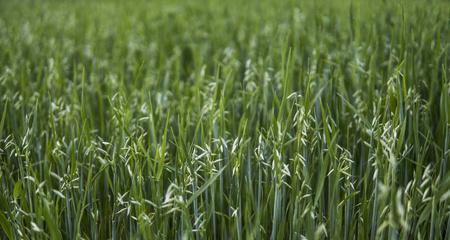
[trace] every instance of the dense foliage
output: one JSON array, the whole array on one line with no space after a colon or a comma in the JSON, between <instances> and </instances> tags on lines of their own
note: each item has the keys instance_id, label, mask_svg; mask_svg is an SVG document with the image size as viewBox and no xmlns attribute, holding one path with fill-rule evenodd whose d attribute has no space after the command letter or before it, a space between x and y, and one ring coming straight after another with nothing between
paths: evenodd
<instances>
[{"instance_id":1,"label":"dense foliage","mask_svg":"<svg viewBox=\"0 0 450 240\"><path fill-rule=\"evenodd\" d=\"M415 1L322 0L318 1L231 1L209 0L187 1L14 1L0 0L0 238L19 239L346 239L450 239L450 90L449 71L450 4L447 0Z\"/></svg>"}]
</instances>

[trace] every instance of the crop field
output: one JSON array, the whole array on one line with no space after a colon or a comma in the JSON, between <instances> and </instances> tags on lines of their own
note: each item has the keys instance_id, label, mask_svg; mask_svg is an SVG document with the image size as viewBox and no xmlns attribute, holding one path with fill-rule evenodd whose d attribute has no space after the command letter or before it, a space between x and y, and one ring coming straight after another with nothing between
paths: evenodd
<instances>
[{"instance_id":1,"label":"crop field","mask_svg":"<svg viewBox=\"0 0 450 240\"><path fill-rule=\"evenodd\" d=\"M0 239L371 239L450 239L450 2L446 0L375 0L246 0L155 0L151 1L87 0L0 0Z\"/></svg>"}]
</instances>

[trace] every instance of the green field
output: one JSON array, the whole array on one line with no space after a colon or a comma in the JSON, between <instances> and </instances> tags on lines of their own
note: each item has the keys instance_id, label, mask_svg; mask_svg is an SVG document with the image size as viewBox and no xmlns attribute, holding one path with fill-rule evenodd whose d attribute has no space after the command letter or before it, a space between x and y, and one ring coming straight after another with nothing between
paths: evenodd
<instances>
[{"instance_id":1,"label":"green field","mask_svg":"<svg viewBox=\"0 0 450 240\"><path fill-rule=\"evenodd\" d=\"M81 1L55 0L0 0L0 239L364 239L450 239L450 2L446 0L375 0L287 0L228 0Z\"/></svg>"}]
</instances>

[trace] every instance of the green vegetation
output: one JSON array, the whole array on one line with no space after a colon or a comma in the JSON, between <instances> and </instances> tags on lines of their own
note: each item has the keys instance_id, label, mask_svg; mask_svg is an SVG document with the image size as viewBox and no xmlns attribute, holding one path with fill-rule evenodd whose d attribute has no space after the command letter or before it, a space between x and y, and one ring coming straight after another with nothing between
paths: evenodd
<instances>
[{"instance_id":1,"label":"green vegetation","mask_svg":"<svg viewBox=\"0 0 450 240\"><path fill-rule=\"evenodd\" d=\"M194 1L0 1L0 239L450 239L450 56L450 3L446 1L370 1L366 0L278 1L198 0Z\"/></svg>"}]
</instances>

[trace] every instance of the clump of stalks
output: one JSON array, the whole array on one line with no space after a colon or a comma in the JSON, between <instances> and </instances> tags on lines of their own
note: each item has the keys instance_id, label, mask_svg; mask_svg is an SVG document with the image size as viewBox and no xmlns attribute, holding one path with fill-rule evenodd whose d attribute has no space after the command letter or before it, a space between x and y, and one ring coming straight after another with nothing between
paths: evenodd
<instances>
[{"instance_id":1,"label":"clump of stalks","mask_svg":"<svg viewBox=\"0 0 450 240\"><path fill-rule=\"evenodd\" d=\"M446 1L306 1L129 1L13 1L0 1L0 239L450 239L450 91L449 72L450 4Z\"/></svg>"}]
</instances>

